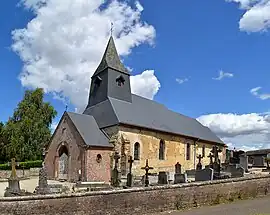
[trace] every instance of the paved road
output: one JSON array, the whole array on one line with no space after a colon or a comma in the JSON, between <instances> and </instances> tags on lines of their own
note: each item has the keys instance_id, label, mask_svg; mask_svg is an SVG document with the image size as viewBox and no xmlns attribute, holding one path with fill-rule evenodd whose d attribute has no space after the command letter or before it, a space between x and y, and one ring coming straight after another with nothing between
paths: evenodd
<instances>
[{"instance_id":1,"label":"paved road","mask_svg":"<svg viewBox=\"0 0 270 215\"><path fill-rule=\"evenodd\" d=\"M225 204L207 207L203 207L189 210L190 211L180 212L169 212L157 214L155 215L270 215L270 197L264 197L266 198L261 198L250 200L242 200L229 204Z\"/></svg>"}]
</instances>

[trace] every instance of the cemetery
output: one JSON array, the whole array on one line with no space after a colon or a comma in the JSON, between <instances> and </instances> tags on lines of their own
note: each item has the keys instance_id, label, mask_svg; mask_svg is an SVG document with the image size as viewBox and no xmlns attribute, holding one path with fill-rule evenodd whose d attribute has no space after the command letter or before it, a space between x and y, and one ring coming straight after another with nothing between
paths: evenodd
<instances>
[{"instance_id":1,"label":"cemetery","mask_svg":"<svg viewBox=\"0 0 270 215\"><path fill-rule=\"evenodd\" d=\"M206 181L212 181L224 179L247 177L251 175L262 175L268 174L269 165L259 171L253 171L253 169L248 167L248 156L244 154L231 154L225 162L221 164L219 157L220 151L217 146L213 146L211 152L207 157L197 156L198 162L195 169L186 170L184 173L182 170L181 165L178 161L174 166L175 172L167 172L163 171L156 173L155 168L149 163L149 159L145 161L145 165L140 168L146 173L141 176L134 176L132 171L134 161L131 155L128 160L129 166L129 171L126 176L122 176L119 162L120 158L119 153L115 152L113 156L114 164L111 170L111 179L110 183L93 181L78 181L73 183L69 183L64 181L58 181L51 184L48 181L46 169L45 164L39 169L37 185L32 194L28 189L27 191L20 189L20 177L17 176L16 169L16 162L13 158L11 162L12 169L10 177L7 178L8 184L5 191L4 196L8 197L13 196L21 196L44 195L58 193L76 193L89 192L103 190L117 190L144 187L152 187L165 185L182 184ZM209 159L209 164L204 166L202 164L202 159ZM266 159L266 160L268 164L268 159Z\"/></svg>"},{"instance_id":2,"label":"cemetery","mask_svg":"<svg viewBox=\"0 0 270 215\"><path fill-rule=\"evenodd\" d=\"M262 171L269 168L261 169L261 172L253 172L251 168L247 168L248 156L238 155L238 157L231 157L224 163L220 163L219 156L220 150L214 145L210 154L206 157L198 156L198 162L195 169L182 172L181 165L178 161L175 165L175 169L174 173L163 172L155 173L153 166L146 159L145 166L140 167L146 173L140 177L133 177L132 170L132 166L134 161L132 157L128 158L129 170L127 177L122 177L119 167L119 161L120 157L117 152L113 154L114 165L111 171L111 183L109 184L102 182L87 182L79 181L75 183L67 183L59 182L50 184L47 175L45 165L39 171L38 184L33 192L21 189L20 184L20 179L16 174L16 163L14 158L11 163L12 167L11 175L8 179L8 185L5 190L4 197L0 197L0 210L4 211L3 215L15 214L12 212L20 210L20 214L26 214L30 211L26 208L30 207L34 214L39 214L42 212L50 214L47 210L48 206L41 207L45 203L56 210L60 207L59 201L70 209L62 210L60 214L68 214L67 211L72 210L67 206L70 204L77 208L79 204L87 204L81 210L87 210L91 207L92 212L88 214L99 214L98 211L103 209L99 202L110 201L111 205L107 205L103 210L109 210L111 214L125 214L135 208L139 212L134 214L139 214L143 211L151 212L160 211L161 207L171 209L187 208L205 204L215 204L253 197L260 195L268 195L270 177L268 172ZM203 166L200 161L207 158L209 161L209 165ZM21 205L21 209L16 208L15 204ZM121 213L117 208L122 207ZM77 201L72 201L73 197Z\"/></svg>"}]
</instances>

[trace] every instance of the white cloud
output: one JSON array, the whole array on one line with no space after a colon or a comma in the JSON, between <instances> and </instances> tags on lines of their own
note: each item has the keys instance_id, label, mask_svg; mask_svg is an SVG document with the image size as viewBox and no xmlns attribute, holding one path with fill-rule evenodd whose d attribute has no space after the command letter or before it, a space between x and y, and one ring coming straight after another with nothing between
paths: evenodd
<instances>
[{"instance_id":1,"label":"white cloud","mask_svg":"<svg viewBox=\"0 0 270 215\"><path fill-rule=\"evenodd\" d=\"M139 1L136 1L135 4L138 10L141 12L144 10L143 6L141 5Z\"/></svg>"},{"instance_id":2,"label":"white cloud","mask_svg":"<svg viewBox=\"0 0 270 215\"><path fill-rule=\"evenodd\" d=\"M200 116L200 117L196 119L204 125L208 127L220 137L225 143L229 143L229 146L239 148L237 149L249 150L270 147L270 128L269 113L265 113L261 114L255 113L245 114L239 115L230 113L226 114L218 113L220 114L213 114Z\"/></svg>"},{"instance_id":3,"label":"white cloud","mask_svg":"<svg viewBox=\"0 0 270 215\"><path fill-rule=\"evenodd\" d=\"M216 78L211 78L214 80L222 80L224 78L231 78L235 76L231 73L226 73L221 70L219 73L219 76Z\"/></svg>"},{"instance_id":4,"label":"white cloud","mask_svg":"<svg viewBox=\"0 0 270 215\"><path fill-rule=\"evenodd\" d=\"M239 22L239 26L240 30L248 32L255 32L266 31L270 26L270 0L225 0L228 2L235 2L240 4L240 8L246 11L245 12L244 14L241 18Z\"/></svg>"},{"instance_id":5,"label":"white cloud","mask_svg":"<svg viewBox=\"0 0 270 215\"><path fill-rule=\"evenodd\" d=\"M130 79L131 85L131 89L132 93L143 96L144 97L149 99L153 99L154 95L157 93L160 87L160 83L154 74L154 70L146 70L141 74L133 76L131 76L131 81Z\"/></svg>"},{"instance_id":6,"label":"white cloud","mask_svg":"<svg viewBox=\"0 0 270 215\"><path fill-rule=\"evenodd\" d=\"M270 94L260 94L259 91L263 88L261 87L257 87L252 89L251 88L250 93L258 98L262 99L260 100L265 100L270 99Z\"/></svg>"},{"instance_id":7,"label":"white cloud","mask_svg":"<svg viewBox=\"0 0 270 215\"><path fill-rule=\"evenodd\" d=\"M176 78L176 82L180 83L178 84L183 84L183 83L188 81L188 79L186 78L182 79Z\"/></svg>"},{"instance_id":8,"label":"white cloud","mask_svg":"<svg viewBox=\"0 0 270 215\"><path fill-rule=\"evenodd\" d=\"M13 43L12 48L20 57L24 64L23 70L20 75L20 79L23 86L28 87L43 87L46 93L51 93L57 98L64 99L68 98L73 105L80 111L84 109L88 99L89 85L91 76L97 67L104 52L108 39L110 28L110 23L114 22L114 37L118 52L122 57L130 54L133 48L143 43L153 44L155 36L155 31L154 27L141 20L141 12L143 9L138 0L135 5L128 5L127 2L115 0L104 6L104 0L23 0L21 2L26 8L30 8L36 15L27 25L25 29L17 29L12 32ZM136 84L132 84L132 91L138 94L152 99L158 91L160 84L153 71L146 71L141 74L130 78L136 80Z\"/></svg>"}]
</instances>

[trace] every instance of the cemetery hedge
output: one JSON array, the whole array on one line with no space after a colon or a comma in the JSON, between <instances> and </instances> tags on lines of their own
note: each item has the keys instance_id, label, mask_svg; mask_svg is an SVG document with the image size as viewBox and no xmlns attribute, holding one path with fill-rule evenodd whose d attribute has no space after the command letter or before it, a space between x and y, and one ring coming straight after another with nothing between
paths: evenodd
<instances>
[{"instance_id":1,"label":"cemetery hedge","mask_svg":"<svg viewBox=\"0 0 270 215\"><path fill-rule=\"evenodd\" d=\"M17 168L15 169L24 169L37 168L41 168L42 166L42 160L37 160L35 161L29 161L23 162L19 162L19 165L15 167ZM11 170L11 165L8 163L4 163L6 164L0 164L0 170Z\"/></svg>"}]
</instances>

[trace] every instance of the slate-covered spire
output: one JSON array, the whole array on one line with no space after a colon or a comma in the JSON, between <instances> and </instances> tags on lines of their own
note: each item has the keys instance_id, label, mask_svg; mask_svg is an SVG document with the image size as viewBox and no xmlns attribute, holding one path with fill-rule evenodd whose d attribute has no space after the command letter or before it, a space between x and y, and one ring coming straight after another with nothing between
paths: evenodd
<instances>
[{"instance_id":1,"label":"slate-covered spire","mask_svg":"<svg viewBox=\"0 0 270 215\"><path fill-rule=\"evenodd\" d=\"M104 54L102 58L101 62L98 67L93 76L96 76L107 68L110 68L122 73L130 75L127 69L124 66L121 61L116 49L113 37L111 36L108 43Z\"/></svg>"},{"instance_id":2,"label":"slate-covered spire","mask_svg":"<svg viewBox=\"0 0 270 215\"><path fill-rule=\"evenodd\" d=\"M91 107L112 98L128 102L132 102L132 98L130 82L130 75L128 71L121 62L116 49L114 41L112 36L111 36L108 43L100 64L91 78L91 83L88 103L87 108Z\"/></svg>"}]
</instances>

